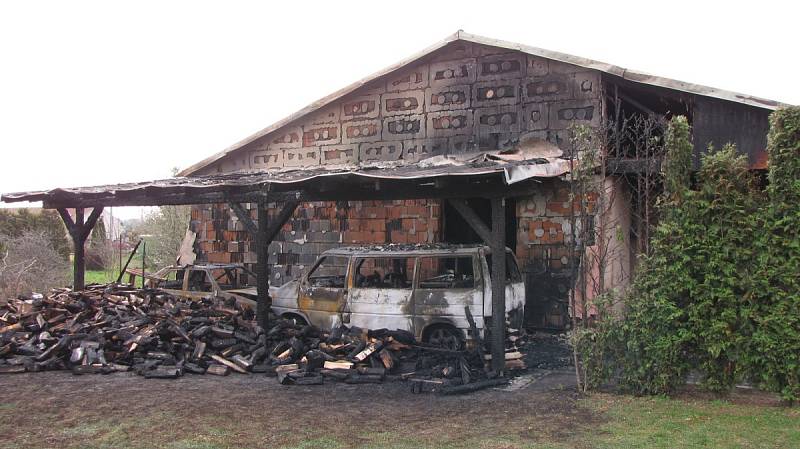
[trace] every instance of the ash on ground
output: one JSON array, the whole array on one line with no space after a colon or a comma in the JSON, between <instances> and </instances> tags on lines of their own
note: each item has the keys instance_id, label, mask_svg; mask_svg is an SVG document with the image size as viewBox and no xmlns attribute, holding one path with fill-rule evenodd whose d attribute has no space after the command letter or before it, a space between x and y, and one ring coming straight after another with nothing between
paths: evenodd
<instances>
[{"instance_id":1,"label":"ash on ground","mask_svg":"<svg viewBox=\"0 0 800 449\"><path fill-rule=\"evenodd\" d=\"M540 332L535 332L522 337L522 342L517 342L521 352L523 353L523 359L528 370L538 369L553 370L573 367L573 355L567 334L552 334Z\"/></svg>"}]
</instances>

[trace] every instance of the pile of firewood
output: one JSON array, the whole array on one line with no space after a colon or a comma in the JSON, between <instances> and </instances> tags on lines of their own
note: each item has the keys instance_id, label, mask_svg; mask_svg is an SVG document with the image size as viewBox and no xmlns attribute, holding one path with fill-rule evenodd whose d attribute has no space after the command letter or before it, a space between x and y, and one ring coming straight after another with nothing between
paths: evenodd
<instances>
[{"instance_id":1,"label":"pile of firewood","mask_svg":"<svg viewBox=\"0 0 800 449\"><path fill-rule=\"evenodd\" d=\"M92 285L84 291L57 289L46 297L37 296L30 299L12 299L0 307L0 373L68 369L76 374L103 373L132 370L146 377L176 378L186 372L194 373L227 374L232 370L246 372L252 359L265 352L264 344L257 341L262 331L254 324L252 311L213 299L193 300L178 298L159 290L141 290L122 285Z\"/></svg>"},{"instance_id":2,"label":"pile of firewood","mask_svg":"<svg viewBox=\"0 0 800 449\"><path fill-rule=\"evenodd\" d=\"M407 331L383 329L371 330L343 326L328 332L286 320L272 320L270 328L265 331L255 324L253 310L216 298L194 300L176 297L158 289L137 289L124 285L92 285L84 291L57 289L47 296L12 299L0 305L0 374L47 370L70 370L76 374L132 371L147 378L175 378L188 374L266 373L284 384L311 385L324 383L325 379L357 384L401 380L411 380L415 392L427 384L434 390L470 389L505 382L490 377L481 347L460 351L427 347L416 342L413 335ZM508 355L515 357L512 342Z\"/></svg>"}]
</instances>

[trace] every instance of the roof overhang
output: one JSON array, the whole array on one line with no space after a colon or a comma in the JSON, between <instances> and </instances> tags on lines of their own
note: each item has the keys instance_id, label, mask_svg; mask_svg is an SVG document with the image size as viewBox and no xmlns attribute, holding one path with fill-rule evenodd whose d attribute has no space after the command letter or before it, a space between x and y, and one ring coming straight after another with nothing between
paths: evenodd
<instances>
[{"instance_id":1,"label":"roof overhang","mask_svg":"<svg viewBox=\"0 0 800 449\"><path fill-rule=\"evenodd\" d=\"M63 208L105 206L154 206L161 205L300 200L345 200L488 197L493 196L513 196L524 193L536 179L558 177L569 171L571 161L560 157L523 158L524 154L518 152L482 153L463 159L440 156L427 159L414 164L388 163L350 167L319 167L299 169L232 173L190 177L180 177L144 182L45 190L2 194L2 202L42 201L45 208Z\"/></svg>"}]
</instances>

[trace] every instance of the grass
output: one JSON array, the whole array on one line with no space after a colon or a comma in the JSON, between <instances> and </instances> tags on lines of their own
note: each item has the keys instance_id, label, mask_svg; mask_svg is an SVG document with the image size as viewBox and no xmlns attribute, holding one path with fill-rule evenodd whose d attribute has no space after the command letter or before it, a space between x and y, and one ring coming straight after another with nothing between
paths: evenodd
<instances>
[{"instance_id":1,"label":"grass","mask_svg":"<svg viewBox=\"0 0 800 449\"><path fill-rule=\"evenodd\" d=\"M493 430L489 432L466 435L449 427L446 415L422 429L388 423L382 428L362 428L357 421L346 424L346 431L335 434L326 432L310 419L290 428L277 426L265 415L244 420L229 416L210 417L184 416L182 410L169 410L159 407L133 413L114 408L105 413L84 408L68 413L50 408L27 409L22 403L8 402L0 403L0 434L8 436L0 441L0 448L132 448L161 447L169 449L217 449L259 447L278 447L284 449L379 449L447 449L472 448L482 449L647 448L777 448L800 447L800 409L747 404L743 405L717 401L635 397L606 394L593 394L578 400L578 412L592 417L575 425L565 425L563 412L553 411L541 416L509 416L489 422L476 416L475 426ZM23 410L29 427L22 431L10 422ZM552 424L565 428L555 433L546 430ZM330 419L336 419L336 411L331 410ZM285 443L268 444L280 440Z\"/></svg>"},{"instance_id":2,"label":"grass","mask_svg":"<svg viewBox=\"0 0 800 449\"><path fill-rule=\"evenodd\" d=\"M524 417L507 422L507 434L490 438L472 438L453 441L452 435L448 442L438 443L405 435L398 431L384 431L359 434L355 446L352 440L333 439L318 435L297 445L285 446L284 449L327 448L347 448L356 447L362 449L392 448L397 449L425 448L436 449L477 448L528 449L599 448L784 448L800 447L800 408L783 408L771 406L733 404L723 401L694 400L659 398L643 398L606 394L594 394L580 400L580 407L598 418L597 423L585 429L577 428L565 429L564 435L550 435L532 441L522 436Z\"/></svg>"},{"instance_id":3,"label":"grass","mask_svg":"<svg viewBox=\"0 0 800 449\"><path fill-rule=\"evenodd\" d=\"M94 270L87 270L85 273L85 284L96 283L107 283L116 280L116 274L110 271Z\"/></svg>"},{"instance_id":4,"label":"grass","mask_svg":"<svg viewBox=\"0 0 800 449\"><path fill-rule=\"evenodd\" d=\"M778 448L800 447L800 409L753 405L732 404L724 401L690 400L659 398L639 398L611 395L594 395L584 403L595 412L606 415L608 422L599 428L601 437L595 441L594 446L600 448Z\"/></svg>"},{"instance_id":5,"label":"grass","mask_svg":"<svg viewBox=\"0 0 800 449\"><path fill-rule=\"evenodd\" d=\"M119 273L116 269L110 270L85 270L85 284L96 283L107 283L116 281L116 279ZM123 278L123 282L128 282L128 275L126 274ZM72 280L72 272L71 270L69 279L70 285ZM137 276L137 286L140 281L141 283L141 278ZM149 274L152 268L148 267L147 269ZM142 267L138 266L134 268L140 269Z\"/></svg>"}]
</instances>

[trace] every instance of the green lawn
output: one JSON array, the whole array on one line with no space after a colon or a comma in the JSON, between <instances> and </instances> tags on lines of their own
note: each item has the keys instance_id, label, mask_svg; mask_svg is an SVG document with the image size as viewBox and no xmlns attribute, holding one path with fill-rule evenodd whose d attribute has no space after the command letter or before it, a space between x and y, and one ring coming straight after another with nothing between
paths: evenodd
<instances>
[{"instance_id":1,"label":"green lawn","mask_svg":"<svg viewBox=\"0 0 800 449\"><path fill-rule=\"evenodd\" d=\"M601 448L800 448L800 409L746 404L734 404L718 401L653 398L637 398L622 396L597 394L585 400L583 404L595 412L607 416L608 422L600 427L602 431L593 446Z\"/></svg>"},{"instance_id":2,"label":"green lawn","mask_svg":"<svg viewBox=\"0 0 800 449\"><path fill-rule=\"evenodd\" d=\"M114 282L119 274L118 270L110 270L106 271L102 270L85 270L85 284L98 283L105 283ZM72 282L72 271L70 271L70 276L68 282L71 286ZM128 282L128 277L127 275L123 277L123 282ZM137 286L141 279L142 278L137 278ZM149 266L147 270L150 270Z\"/></svg>"},{"instance_id":3,"label":"green lawn","mask_svg":"<svg viewBox=\"0 0 800 449\"><path fill-rule=\"evenodd\" d=\"M87 285L93 283L107 283L116 280L117 273L111 271L93 270L87 270L85 273L85 282Z\"/></svg>"}]
</instances>

